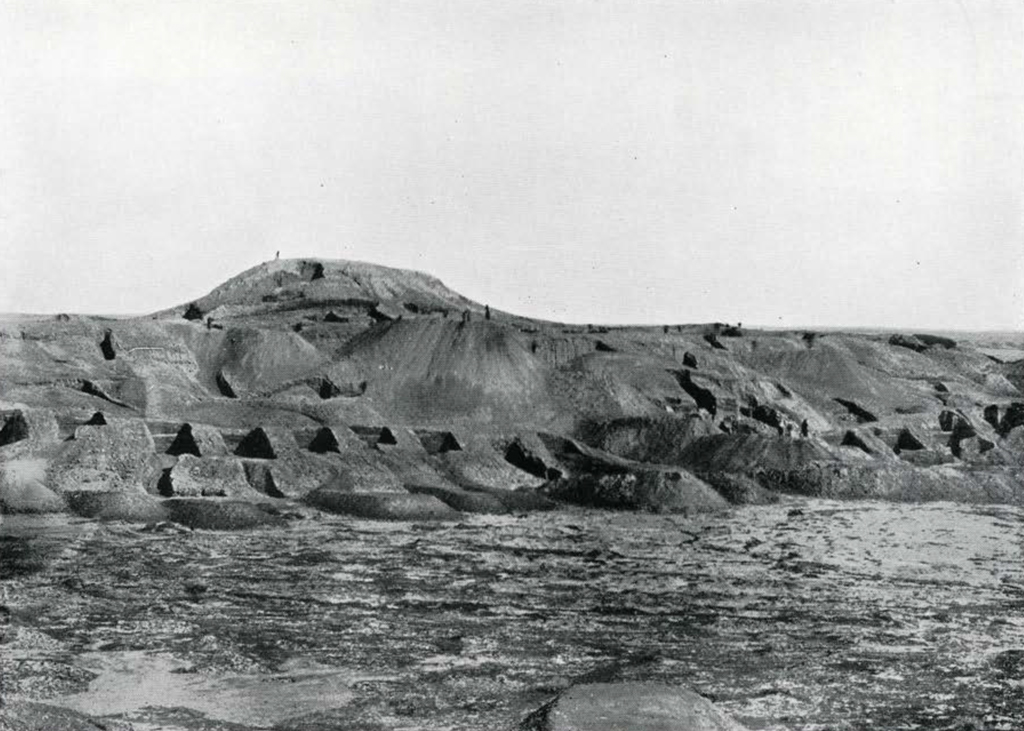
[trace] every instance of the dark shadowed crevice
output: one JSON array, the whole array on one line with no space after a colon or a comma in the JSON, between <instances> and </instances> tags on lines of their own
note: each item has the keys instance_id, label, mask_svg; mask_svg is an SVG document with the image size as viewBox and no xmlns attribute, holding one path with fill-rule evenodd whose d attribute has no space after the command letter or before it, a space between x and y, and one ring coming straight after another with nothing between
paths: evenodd
<instances>
[{"instance_id":1,"label":"dark shadowed crevice","mask_svg":"<svg viewBox=\"0 0 1024 731\"><path fill-rule=\"evenodd\" d=\"M1000 422L999 431L1000 436L1004 437L1008 435L1010 431L1019 426L1024 425L1024 402L1013 402L1006 410Z\"/></svg>"},{"instance_id":2,"label":"dark shadowed crevice","mask_svg":"<svg viewBox=\"0 0 1024 731\"><path fill-rule=\"evenodd\" d=\"M726 350L726 348L719 340L717 335L713 333L708 333L703 336L703 338L711 347L715 349Z\"/></svg>"},{"instance_id":3,"label":"dark shadowed crevice","mask_svg":"<svg viewBox=\"0 0 1024 731\"><path fill-rule=\"evenodd\" d=\"M223 371L218 371L215 378L217 387L222 396L227 398L236 399L237 395L228 380Z\"/></svg>"},{"instance_id":4,"label":"dark shadowed crevice","mask_svg":"<svg viewBox=\"0 0 1024 731\"><path fill-rule=\"evenodd\" d=\"M849 429L844 435L841 446L845 446L854 447L868 454L873 454L873 452L863 439L855 432Z\"/></svg>"},{"instance_id":5,"label":"dark shadowed crevice","mask_svg":"<svg viewBox=\"0 0 1024 731\"><path fill-rule=\"evenodd\" d=\"M116 405L128 408L132 408L128 404L112 397L108 394L99 386L88 379L84 379L79 382L79 390L83 393L100 398Z\"/></svg>"},{"instance_id":6,"label":"dark shadowed crevice","mask_svg":"<svg viewBox=\"0 0 1024 731\"><path fill-rule=\"evenodd\" d=\"M938 421L941 431L946 432L952 432L956 422L960 417L956 412L949 410L944 410L939 413Z\"/></svg>"},{"instance_id":7,"label":"dark shadowed crevice","mask_svg":"<svg viewBox=\"0 0 1024 731\"><path fill-rule=\"evenodd\" d=\"M952 432L947 445L955 457L961 458L963 455L963 449L962 442L977 436L977 431L973 425L965 418L959 414L953 424Z\"/></svg>"},{"instance_id":8,"label":"dark shadowed crevice","mask_svg":"<svg viewBox=\"0 0 1024 731\"><path fill-rule=\"evenodd\" d=\"M319 397L324 400L330 399L341 395L342 391L330 378L324 377L319 380L317 390Z\"/></svg>"},{"instance_id":9,"label":"dark shadowed crevice","mask_svg":"<svg viewBox=\"0 0 1024 731\"><path fill-rule=\"evenodd\" d=\"M390 446L397 445L398 443L396 436L390 428L385 426L381 429L379 438L378 438L376 443L379 445L386 445Z\"/></svg>"},{"instance_id":10,"label":"dark shadowed crevice","mask_svg":"<svg viewBox=\"0 0 1024 731\"><path fill-rule=\"evenodd\" d=\"M263 459L276 459L277 455L267 434L261 427L257 427L246 435L239 444L234 453L238 456L243 457Z\"/></svg>"},{"instance_id":11,"label":"dark shadowed crevice","mask_svg":"<svg viewBox=\"0 0 1024 731\"><path fill-rule=\"evenodd\" d=\"M999 406L995 404L992 404L985 407L983 413L983 418L989 425L998 430L1000 425L999 410Z\"/></svg>"},{"instance_id":12,"label":"dark shadowed crevice","mask_svg":"<svg viewBox=\"0 0 1024 731\"><path fill-rule=\"evenodd\" d=\"M913 335L899 334L894 334L888 340L889 344L895 346L908 349L918 353L925 351L928 346Z\"/></svg>"},{"instance_id":13,"label":"dark shadowed crevice","mask_svg":"<svg viewBox=\"0 0 1024 731\"><path fill-rule=\"evenodd\" d=\"M116 354L112 339L112 331L108 329L103 340L101 341L100 346L104 359L109 361L116 359Z\"/></svg>"},{"instance_id":14,"label":"dark shadowed crevice","mask_svg":"<svg viewBox=\"0 0 1024 731\"><path fill-rule=\"evenodd\" d=\"M696 403L698 407L703 409L708 412L711 416L715 416L717 412L717 399L711 391L694 383L688 370L670 370L669 372L676 378L677 382L680 386Z\"/></svg>"},{"instance_id":15,"label":"dark shadowed crevice","mask_svg":"<svg viewBox=\"0 0 1024 731\"><path fill-rule=\"evenodd\" d=\"M763 404L757 404L746 414L757 421L782 432L782 418L777 410L771 407ZM745 409L741 411L749 411Z\"/></svg>"},{"instance_id":16,"label":"dark shadowed crevice","mask_svg":"<svg viewBox=\"0 0 1024 731\"><path fill-rule=\"evenodd\" d=\"M401 319L401 315L397 315L385 307L378 303L368 311L368 315L374 320L379 323L384 322L392 322Z\"/></svg>"},{"instance_id":17,"label":"dark shadowed crevice","mask_svg":"<svg viewBox=\"0 0 1024 731\"><path fill-rule=\"evenodd\" d=\"M309 451L322 454L327 452L340 453L340 445L333 431L330 428L324 427L319 430L311 441L308 446Z\"/></svg>"},{"instance_id":18,"label":"dark shadowed crevice","mask_svg":"<svg viewBox=\"0 0 1024 731\"><path fill-rule=\"evenodd\" d=\"M284 494L278 487L272 470L269 464L246 461L243 461L243 467L247 481L251 487L261 493L273 498L285 498Z\"/></svg>"},{"instance_id":19,"label":"dark shadowed crevice","mask_svg":"<svg viewBox=\"0 0 1024 731\"><path fill-rule=\"evenodd\" d=\"M505 451L504 458L511 465L532 475L545 479L556 479L562 476L562 472L546 465L543 460L529 451L518 440L512 442Z\"/></svg>"},{"instance_id":20,"label":"dark shadowed crevice","mask_svg":"<svg viewBox=\"0 0 1024 731\"><path fill-rule=\"evenodd\" d=\"M354 433L370 448L374 448L381 436L381 428L372 426L356 425L349 425L349 429Z\"/></svg>"},{"instance_id":21,"label":"dark shadowed crevice","mask_svg":"<svg viewBox=\"0 0 1024 731\"><path fill-rule=\"evenodd\" d=\"M299 268L298 276L306 281L313 282L324 278L325 274L324 266L321 262L315 261L302 261Z\"/></svg>"},{"instance_id":22,"label":"dark shadowed crevice","mask_svg":"<svg viewBox=\"0 0 1024 731\"><path fill-rule=\"evenodd\" d=\"M22 412L18 411L7 417L0 432L0 446L5 446L23 440L28 439L30 430L27 422Z\"/></svg>"},{"instance_id":23,"label":"dark shadowed crevice","mask_svg":"<svg viewBox=\"0 0 1024 731\"><path fill-rule=\"evenodd\" d=\"M957 346L956 340L949 338L930 334L916 333L912 336L925 345L930 347L934 346L941 347L945 349L955 349Z\"/></svg>"},{"instance_id":24,"label":"dark shadowed crevice","mask_svg":"<svg viewBox=\"0 0 1024 731\"><path fill-rule=\"evenodd\" d=\"M899 432L894 450L898 454L903 451L912 451L925 449L925 445L906 427Z\"/></svg>"},{"instance_id":25,"label":"dark shadowed crevice","mask_svg":"<svg viewBox=\"0 0 1024 731\"><path fill-rule=\"evenodd\" d=\"M91 426L98 426L107 425L108 423L103 412L97 411L92 415L88 421L84 422L84 425Z\"/></svg>"},{"instance_id":26,"label":"dark shadowed crevice","mask_svg":"<svg viewBox=\"0 0 1024 731\"><path fill-rule=\"evenodd\" d=\"M848 412L856 418L859 423L866 423L878 421L877 417L851 400L840 398L834 398L835 401L846 408Z\"/></svg>"},{"instance_id":27,"label":"dark shadowed crevice","mask_svg":"<svg viewBox=\"0 0 1024 731\"><path fill-rule=\"evenodd\" d=\"M192 321L203 319L205 313L203 311L195 302L191 302L187 307L183 315L184 319Z\"/></svg>"},{"instance_id":28,"label":"dark shadowed crevice","mask_svg":"<svg viewBox=\"0 0 1024 731\"><path fill-rule=\"evenodd\" d=\"M171 476L172 468L168 468L163 470L157 484L157 489L160 495L167 497L172 497L174 493L173 488L173 484Z\"/></svg>"},{"instance_id":29,"label":"dark shadowed crevice","mask_svg":"<svg viewBox=\"0 0 1024 731\"><path fill-rule=\"evenodd\" d=\"M952 430L952 438L957 441L970 438L976 436L977 432L975 428L967 419L959 415L955 421Z\"/></svg>"},{"instance_id":30,"label":"dark shadowed crevice","mask_svg":"<svg viewBox=\"0 0 1024 731\"><path fill-rule=\"evenodd\" d=\"M461 451L462 447L455 436L449 431L442 431L420 430L416 432L421 444L429 454L442 454L453 451Z\"/></svg>"},{"instance_id":31,"label":"dark shadowed crevice","mask_svg":"<svg viewBox=\"0 0 1024 731\"><path fill-rule=\"evenodd\" d=\"M179 456L183 454L190 454L197 457L201 456L199 447L194 438L191 424L185 423L179 430L175 438L166 451L168 455Z\"/></svg>"}]
</instances>

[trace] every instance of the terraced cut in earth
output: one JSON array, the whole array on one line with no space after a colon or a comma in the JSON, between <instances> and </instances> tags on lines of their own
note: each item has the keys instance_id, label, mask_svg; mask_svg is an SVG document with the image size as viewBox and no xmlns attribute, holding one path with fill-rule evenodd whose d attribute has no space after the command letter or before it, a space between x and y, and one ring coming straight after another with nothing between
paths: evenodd
<instances>
[{"instance_id":1,"label":"terraced cut in earth","mask_svg":"<svg viewBox=\"0 0 1024 731\"><path fill-rule=\"evenodd\" d=\"M1 656L6 697L32 696L142 729L506 729L558 690L580 680L665 679L687 683L752 729L865 731L876 729L1018 729L1024 722L1024 565L1020 562L1024 511L1016 507L791 500L695 517L573 510L517 516L474 516L457 523L379 523L320 515L292 520L288 527L241 532L148 531L140 526L86 522L64 516L9 516L0 536L0 575L9 616Z\"/></svg>"}]
</instances>

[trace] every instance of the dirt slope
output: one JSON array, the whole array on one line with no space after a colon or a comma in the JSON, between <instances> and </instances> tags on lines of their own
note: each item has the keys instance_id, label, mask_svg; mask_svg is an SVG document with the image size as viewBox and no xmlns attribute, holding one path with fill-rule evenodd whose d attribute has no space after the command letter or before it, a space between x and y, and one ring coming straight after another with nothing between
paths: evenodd
<instances>
[{"instance_id":1,"label":"dirt slope","mask_svg":"<svg viewBox=\"0 0 1024 731\"><path fill-rule=\"evenodd\" d=\"M450 319L420 318L381 324L356 337L340 350L336 357L358 363L368 380L366 395L380 410L410 422L422 421L471 420L486 423L546 422L553 418L547 384L548 367L531 353L514 330L487 321L457 322Z\"/></svg>"}]
</instances>

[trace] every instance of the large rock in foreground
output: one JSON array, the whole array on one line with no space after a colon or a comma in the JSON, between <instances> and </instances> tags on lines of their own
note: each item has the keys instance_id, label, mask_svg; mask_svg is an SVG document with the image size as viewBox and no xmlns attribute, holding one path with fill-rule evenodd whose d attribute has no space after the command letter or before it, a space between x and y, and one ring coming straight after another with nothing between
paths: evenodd
<instances>
[{"instance_id":1,"label":"large rock in foreground","mask_svg":"<svg viewBox=\"0 0 1024 731\"><path fill-rule=\"evenodd\" d=\"M577 685L565 691L554 700L531 714L520 723L518 731L745 731L743 727L717 708L708 700L685 687L649 682L627 682L623 683L600 683Z\"/></svg>"}]
</instances>

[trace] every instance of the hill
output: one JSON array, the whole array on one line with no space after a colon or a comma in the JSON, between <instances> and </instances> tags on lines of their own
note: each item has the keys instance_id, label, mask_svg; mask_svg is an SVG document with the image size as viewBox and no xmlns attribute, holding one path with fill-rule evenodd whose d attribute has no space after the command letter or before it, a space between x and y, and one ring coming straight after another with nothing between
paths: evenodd
<instances>
[{"instance_id":1,"label":"hill","mask_svg":"<svg viewBox=\"0 0 1024 731\"><path fill-rule=\"evenodd\" d=\"M367 484L507 488L573 472L579 449L595 449L605 457L588 461L583 473L622 473L622 459L649 484L663 485L664 469L688 470L734 498L739 477L771 490L815 493L898 496L895 483L916 485L913 496L1021 501L1020 476L1024 460L1024 402L1021 363L1008 357L1024 348L1024 337L975 338L929 333L760 331L719 324L636 327L572 326L521 318L466 299L429 275L358 262L298 259L267 262L240 274L199 299L146 317L117 319L85 316L9 317L0 322L0 409L5 437L0 437L0 462L29 458L63 465L67 440L99 411L110 418L144 423L154 436L153 454L131 475L118 473L116 484L133 483L150 492L179 458L161 453L160 444L185 424L217 430L230 447L252 429L284 429L302 454L319 427L351 432L349 443L365 443L376 450L386 431L400 448L389 457L318 456L304 468L298 458L273 479L311 484L340 474ZM438 445L455 443L467 454L440 456ZM250 465L245 473L251 484L266 484Z\"/></svg>"}]
</instances>

